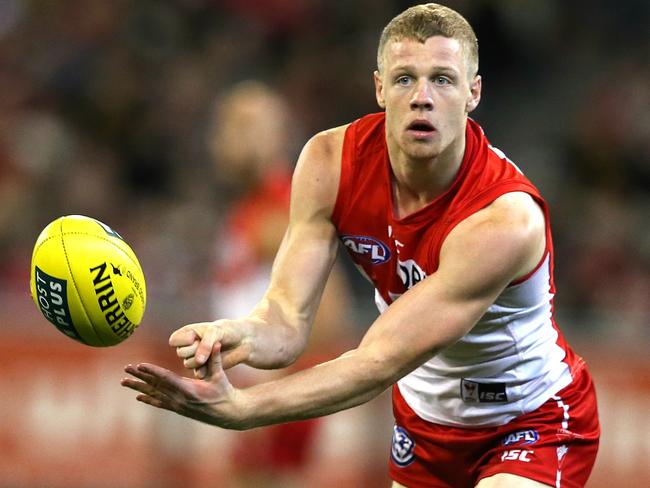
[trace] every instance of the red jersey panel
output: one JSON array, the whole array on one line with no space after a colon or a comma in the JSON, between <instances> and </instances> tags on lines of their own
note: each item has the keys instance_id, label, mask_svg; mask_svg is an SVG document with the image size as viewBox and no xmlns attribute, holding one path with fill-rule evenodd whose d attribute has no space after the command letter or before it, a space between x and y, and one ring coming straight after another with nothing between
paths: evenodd
<instances>
[{"instance_id":1,"label":"red jersey panel","mask_svg":"<svg viewBox=\"0 0 650 488\"><path fill-rule=\"evenodd\" d=\"M528 276L507 288L466 336L399 381L398 386L404 399L417 414L426 420L449 425L476 426L501 425L524 413L534 410L571 382L571 372L579 360L567 346L552 320L552 301L555 290L552 281L552 244L547 206L538 191L503 153L490 145L478 123L468 119L466 134L466 149L459 171L447 191L423 208L400 219L393 212L392 175L385 138L385 115L379 113L366 116L350 124L346 131L343 147L340 186L332 218L342 242L355 263L375 286L378 307L382 312L407 289L437 271L441 246L449 232L461 221L486 206L505 193L519 191L528 193L536 200L546 215L547 237L547 253L537 269Z\"/></svg>"}]
</instances>

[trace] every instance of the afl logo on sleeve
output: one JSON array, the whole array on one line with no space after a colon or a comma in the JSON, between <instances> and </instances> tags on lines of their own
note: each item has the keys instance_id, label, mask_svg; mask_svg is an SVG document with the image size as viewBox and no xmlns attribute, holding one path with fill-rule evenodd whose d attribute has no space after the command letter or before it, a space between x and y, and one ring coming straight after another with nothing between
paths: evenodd
<instances>
[{"instance_id":1,"label":"afl logo on sleeve","mask_svg":"<svg viewBox=\"0 0 650 488\"><path fill-rule=\"evenodd\" d=\"M373 237L368 236L348 235L341 235L340 238L343 244L348 250L357 260L363 263L376 265L385 263L390 260L391 255L390 248L383 242Z\"/></svg>"},{"instance_id":2,"label":"afl logo on sleeve","mask_svg":"<svg viewBox=\"0 0 650 488\"><path fill-rule=\"evenodd\" d=\"M415 446L415 441L413 440L405 429L395 424L393 433L391 449L391 458L396 465L400 467L405 467L412 463L415 458L414 452Z\"/></svg>"}]
</instances>

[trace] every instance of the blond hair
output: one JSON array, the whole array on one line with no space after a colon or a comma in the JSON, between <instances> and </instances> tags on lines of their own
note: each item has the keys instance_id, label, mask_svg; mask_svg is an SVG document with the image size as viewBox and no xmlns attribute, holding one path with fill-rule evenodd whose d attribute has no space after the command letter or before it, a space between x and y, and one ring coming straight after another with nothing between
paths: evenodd
<instances>
[{"instance_id":1,"label":"blond hair","mask_svg":"<svg viewBox=\"0 0 650 488\"><path fill-rule=\"evenodd\" d=\"M429 37L440 36L455 39L459 41L466 57L469 76L475 76L478 71L478 42L474 31L466 19L453 9L434 3L428 3L410 7L390 21L383 30L380 38L377 55L377 63L378 71L382 72L384 48L390 42L411 39L424 43Z\"/></svg>"}]
</instances>

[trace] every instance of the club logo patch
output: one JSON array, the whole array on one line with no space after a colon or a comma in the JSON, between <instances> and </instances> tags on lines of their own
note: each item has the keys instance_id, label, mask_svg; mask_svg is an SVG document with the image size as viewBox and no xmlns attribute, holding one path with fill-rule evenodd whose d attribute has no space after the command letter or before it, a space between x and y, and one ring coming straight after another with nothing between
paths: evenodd
<instances>
[{"instance_id":1,"label":"club logo patch","mask_svg":"<svg viewBox=\"0 0 650 488\"><path fill-rule=\"evenodd\" d=\"M341 235L340 238L344 246L359 260L366 263L375 265L385 263L390 260L391 254L389 247L381 241L373 237L368 236L348 235Z\"/></svg>"},{"instance_id":2,"label":"club logo patch","mask_svg":"<svg viewBox=\"0 0 650 488\"><path fill-rule=\"evenodd\" d=\"M414 452L415 446L415 442L404 428L394 425L391 449L391 458L396 465L400 467L405 467L412 463L415 458Z\"/></svg>"}]
</instances>

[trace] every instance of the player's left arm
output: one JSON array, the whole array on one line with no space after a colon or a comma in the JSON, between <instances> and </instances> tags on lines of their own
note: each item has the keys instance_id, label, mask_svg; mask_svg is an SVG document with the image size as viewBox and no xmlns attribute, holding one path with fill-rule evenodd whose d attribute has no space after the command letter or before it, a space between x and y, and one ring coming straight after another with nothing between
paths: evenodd
<instances>
[{"instance_id":1,"label":"player's left arm","mask_svg":"<svg viewBox=\"0 0 650 488\"><path fill-rule=\"evenodd\" d=\"M442 246L438 270L402 295L371 326L357 348L333 360L271 382L259 384L245 389L234 389L221 368L218 350L213 355L206 381L183 378L154 365L131 366L126 370L140 380L126 379L122 383L140 392L138 399L149 404L209 423L235 429L241 429L325 415L366 402L467 333L509 283L533 270L542 259L546 249L544 215L532 198L525 193L511 193L498 198L492 204L463 221L452 230Z\"/></svg>"}]
</instances>

